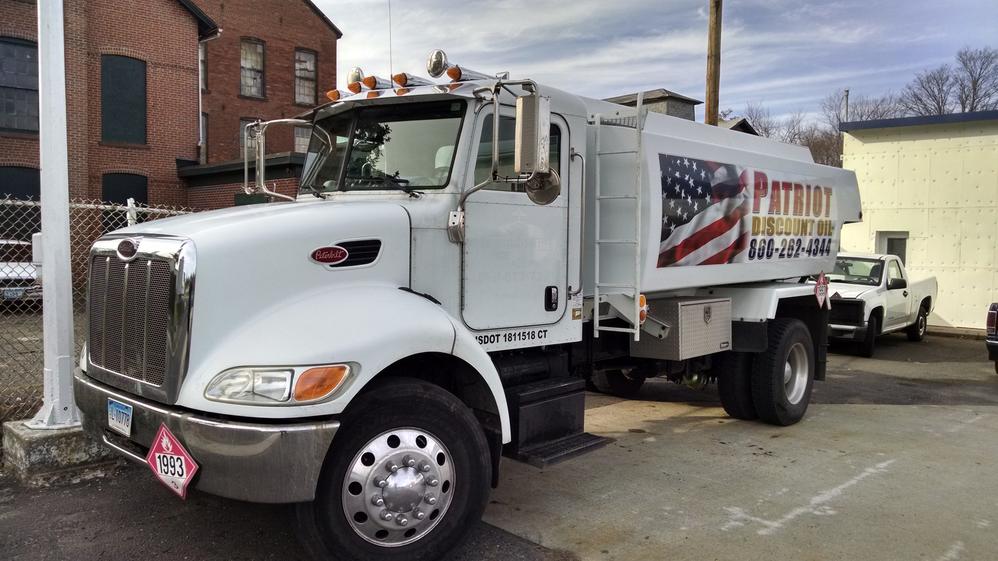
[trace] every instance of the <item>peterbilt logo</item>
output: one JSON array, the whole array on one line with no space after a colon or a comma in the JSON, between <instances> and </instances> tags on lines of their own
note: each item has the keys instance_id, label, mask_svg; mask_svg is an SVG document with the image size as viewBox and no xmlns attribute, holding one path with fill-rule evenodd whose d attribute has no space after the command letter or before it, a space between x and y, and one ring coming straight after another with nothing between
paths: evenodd
<instances>
[{"instance_id":1,"label":"peterbilt logo","mask_svg":"<svg viewBox=\"0 0 998 561\"><path fill-rule=\"evenodd\" d=\"M328 246L317 248L311 253L310 258L315 262L326 265L334 265L344 262L349 256L349 252L344 248L340 246Z\"/></svg>"},{"instance_id":2,"label":"peterbilt logo","mask_svg":"<svg viewBox=\"0 0 998 561\"><path fill-rule=\"evenodd\" d=\"M131 261L136 257L138 249L139 240L129 239L124 239L117 245L117 253L119 258L124 261Z\"/></svg>"},{"instance_id":3,"label":"peterbilt logo","mask_svg":"<svg viewBox=\"0 0 998 561\"><path fill-rule=\"evenodd\" d=\"M703 316L705 324L709 324L711 322L712 316L712 310L711 306L705 306L704 309Z\"/></svg>"}]
</instances>

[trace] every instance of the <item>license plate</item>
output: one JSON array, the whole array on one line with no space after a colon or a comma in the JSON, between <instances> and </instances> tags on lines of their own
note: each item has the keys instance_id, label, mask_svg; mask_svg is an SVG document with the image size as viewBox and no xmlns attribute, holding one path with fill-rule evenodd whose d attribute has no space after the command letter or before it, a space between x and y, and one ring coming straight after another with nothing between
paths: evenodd
<instances>
[{"instance_id":1,"label":"license plate","mask_svg":"<svg viewBox=\"0 0 998 561\"><path fill-rule=\"evenodd\" d=\"M112 399L108 397L108 427L113 430L127 437L131 437L131 432L132 414L133 410L132 406Z\"/></svg>"},{"instance_id":2,"label":"license plate","mask_svg":"<svg viewBox=\"0 0 998 561\"><path fill-rule=\"evenodd\" d=\"M25 290L24 288L5 288L2 292L3 299L11 300L20 298L24 294Z\"/></svg>"}]
</instances>

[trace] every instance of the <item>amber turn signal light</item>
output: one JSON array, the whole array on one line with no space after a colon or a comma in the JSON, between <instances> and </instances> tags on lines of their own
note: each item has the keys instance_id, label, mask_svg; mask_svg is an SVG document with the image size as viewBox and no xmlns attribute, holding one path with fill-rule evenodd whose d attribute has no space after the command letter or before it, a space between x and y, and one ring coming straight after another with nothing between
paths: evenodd
<instances>
[{"instance_id":1,"label":"amber turn signal light","mask_svg":"<svg viewBox=\"0 0 998 561\"><path fill-rule=\"evenodd\" d=\"M640 294L639 299L639 321L642 325L646 321L649 308L647 302L646 296L644 294Z\"/></svg>"},{"instance_id":2,"label":"amber turn signal light","mask_svg":"<svg viewBox=\"0 0 998 561\"><path fill-rule=\"evenodd\" d=\"M314 401L325 397L332 393L343 381L349 373L350 369L349 365L334 365L310 368L299 375L294 387L294 399L299 402Z\"/></svg>"}]
</instances>

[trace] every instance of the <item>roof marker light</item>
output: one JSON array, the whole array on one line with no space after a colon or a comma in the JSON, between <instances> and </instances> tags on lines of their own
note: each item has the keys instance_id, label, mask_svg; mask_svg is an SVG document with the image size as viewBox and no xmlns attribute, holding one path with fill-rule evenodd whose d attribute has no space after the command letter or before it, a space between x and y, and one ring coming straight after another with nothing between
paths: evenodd
<instances>
[{"instance_id":1,"label":"roof marker light","mask_svg":"<svg viewBox=\"0 0 998 561\"><path fill-rule=\"evenodd\" d=\"M337 89L326 91L326 95L329 100L335 102L340 100L344 96L342 92Z\"/></svg>"},{"instance_id":2,"label":"roof marker light","mask_svg":"<svg viewBox=\"0 0 998 561\"><path fill-rule=\"evenodd\" d=\"M404 88L409 87L432 85L433 83L423 78L407 73L399 73L392 76L392 81L400 87Z\"/></svg>"},{"instance_id":3,"label":"roof marker light","mask_svg":"<svg viewBox=\"0 0 998 561\"><path fill-rule=\"evenodd\" d=\"M453 65L447 69L446 74L453 82L458 82L476 80L483 80L494 79L494 77L489 75L462 67L458 65Z\"/></svg>"},{"instance_id":4,"label":"roof marker light","mask_svg":"<svg viewBox=\"0 0 998 561\"><path fill-rule=\"evenodd\" d=\"M365 88L372 90L387 89L391 88L391 83L383 78L382 78L373 75L364 77L361 82Z\"/></svg>"}]
</instances>

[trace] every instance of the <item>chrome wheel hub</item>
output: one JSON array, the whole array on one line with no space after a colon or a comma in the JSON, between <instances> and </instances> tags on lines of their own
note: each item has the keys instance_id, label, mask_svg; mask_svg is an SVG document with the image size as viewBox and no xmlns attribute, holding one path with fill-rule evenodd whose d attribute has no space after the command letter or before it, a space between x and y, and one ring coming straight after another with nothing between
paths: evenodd
<instances>
[{"instance_id":1,"label":"chrome wheel hub","mask_svg":"<svg viewBox=\"0 0 998 561\"><path fill-rule=\"evenodd\" d=\"M809 375L809 364L807 358L807 352L803 344L798 342L793 345L788 354L784 369L784 383L785 395L790 403L795 405L799 403L803 397L806 389Z\"/></svg>"},{"instance_id":2,"label":"chrome wheel hub","mask_svg":"<svg viewBox=\"0 0 998 561\"><path fill-rule=\"evenodd\" d=\"M449 451L439 439L427 431L414 428L401 428L382 433L371 440L354 456L343 483L342 500L345 517L355 532L369 542L386 547L403 546L418 540L429 532L443 517L451 501L454 481L454 471Z\"/></svg>"}]
</instances>

